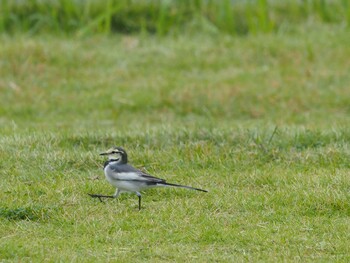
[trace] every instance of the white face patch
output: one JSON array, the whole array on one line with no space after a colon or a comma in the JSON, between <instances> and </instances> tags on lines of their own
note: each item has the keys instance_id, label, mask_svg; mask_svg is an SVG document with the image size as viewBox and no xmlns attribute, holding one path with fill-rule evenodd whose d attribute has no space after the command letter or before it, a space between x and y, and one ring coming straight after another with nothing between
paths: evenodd
<instances>
[{"instance_id":1,"label":"white face patch","mask_svg":"<svg viewBox=\"0 0 350 263\"><path fill-rule=\"evenodd\" d=\"M112 153L108 155L109 160L113 160L117 162L118 162L120 161L122 157L120 153Z\"/></svg>"}]
</instances>

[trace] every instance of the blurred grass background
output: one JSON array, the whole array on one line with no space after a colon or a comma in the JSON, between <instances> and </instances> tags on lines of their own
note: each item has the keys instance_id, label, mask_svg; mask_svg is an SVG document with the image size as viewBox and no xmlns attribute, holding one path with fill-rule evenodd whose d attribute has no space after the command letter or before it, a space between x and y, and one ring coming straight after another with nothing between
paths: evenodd
<instances>
[{"instance_id":1,"label":"blurred grass background","mask_svg":"<svg viewBox=\"0 0 350 263\"><path fill-rule=\"evenodd\" d=\"M269 1L265 0L237 1L218 0L170 1L136 1L0 0L0 262L40 262L44 261L95 262L164 262L175 261L208 262L256 261L271 262L349 262L350 191L349 169L350 147L350 61L349 2L344 0ZM126 194L115 200L101 204L90 199L86 193L111 193L115 190L104 180L99 153L114 144L124 146L133 165L172 182L191 185L210 190L207 195L173 189L151 190L143 194L144 209L138 212L136 196Z\"/></svg>"},{"instance_id":2,"label":"blurred grass background","mask_svg":"<svg viewBox=\"0 0 350 263\"><path fill-rule=\"evenodd\" d=\"M270 0L195 0L191 1L179 0L175 1L167 0L108 0L104 1L92 0L83 1L77 0L72 1L66 0L49 0L45 1L37 0L2 0L0 14L0 32L26 32L32 34L40 32L61 33L74 33L81 35L92 33L138 33L143 32L160 35L171 34L181 34L187 27L191 27L195 30L202 29L227 33L231 35L242 35L286 31L292 30L295 25L314 20L330 24L341 24L348 28L350 20L350 3L346 0L286 0L282 1Z\"/></svg>"},{"instance_id":3,"label":"blurred grass background","mask_svg":"<svg viewBox=\"0 0 350 263\"><path fill-rule=\"evenodd\" d=\"M301 27L293 36L282 34L256 35L245 38L234 38L225 35L209 36L201 34L159 38L121 35L107 37L97 36L82 38L45 35L30 37L20 35L12 37L2 35L0 53L2 59L0 88L2 92L0 111L1 129L10 133L17 127L17 132L29 129L62 127L79 132L92 129L110 130L154 127L158 125L218 127L236 125L245 127L266 126L299 126L325 129L334 126L346 126L349 120L349 59L350 53L349 36L341 27L320 27L316 30L310 30L316 26Z\"/></svg>"}]
</instances>

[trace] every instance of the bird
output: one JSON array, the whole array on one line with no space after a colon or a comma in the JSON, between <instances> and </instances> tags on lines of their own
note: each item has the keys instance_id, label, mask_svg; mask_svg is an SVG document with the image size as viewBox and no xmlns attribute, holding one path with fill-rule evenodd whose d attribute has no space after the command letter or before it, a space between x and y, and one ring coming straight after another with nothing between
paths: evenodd
<instances>
[{"instance_id":1,"label":"bird","mask_svg":"<svg viewBox=\"0 0 350 263\"><path fill-rule=\"evenodd\" d=\"M104 164L104 173L107 180L110 184L116 187L115 195L89 194L92 198L98 198L102 203L102 198L117 198L120 193L126 192L130 192L135 193L138 197L138 207L141 211L141 191L157 187L173 187L182 188L204 192L209 192L202 189L184 185L169 183L164 179L158 178L137 169L129 164L128 163L128 156L126 151L121 147L114 146L107 151L99 154L102 156L108 156L108 160Z\"/></svg>"}]
</instances>

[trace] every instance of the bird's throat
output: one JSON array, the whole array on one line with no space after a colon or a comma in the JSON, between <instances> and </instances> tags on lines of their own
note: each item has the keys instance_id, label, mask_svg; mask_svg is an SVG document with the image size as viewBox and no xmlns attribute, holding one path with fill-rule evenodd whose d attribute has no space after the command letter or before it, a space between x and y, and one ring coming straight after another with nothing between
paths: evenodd
<instances>
[{"instance_id":1,"label":"bird's throat","mask_svg":"<svg viewBox=\"0 0 350 263\"><path fill-rule=\"evenodd\" d=\"M115 159L110 159L106 161L105 160L104 167L104 168L109 164L115 162L117 162L121 159L119 158Z\"/></svg>"}]
</instances>

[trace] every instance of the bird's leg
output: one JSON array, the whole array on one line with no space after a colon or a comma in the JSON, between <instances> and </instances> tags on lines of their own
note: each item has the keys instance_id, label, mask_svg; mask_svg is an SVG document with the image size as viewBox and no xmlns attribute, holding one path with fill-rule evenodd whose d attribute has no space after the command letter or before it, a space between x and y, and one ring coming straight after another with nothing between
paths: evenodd
<instances>
[{"instance_id":1,"label":"bird's leg","mask_svg":"<svg viewBox=\"0 0 350 263\"><path fill-rule=\"evenodd\" d=\"M137 194L139 201L139 210L141 210L141 194L138 192L135 193Z\"/></svg>"},{"instance_id":2,"label":"bird's leg","mask_svg":"<svg viewBox=\"0 0 350 263\"><path fill-rule=\"evenodd\" d=\"M98 198L100 201L101 203L102 201L103 203L102 198L116 198L113 196L107 195L93 194L87 194L90 196L94 198Z\"/></svg>"},{"instance_id":3,"label":"bird's leg","mask_svg":"<svg viewBox=\"0 0 350 263\"><path fill-rule=\"evenodd\" d=\"M119 195L121 191L121 190L117 188L115 194L112 196L115 198L117 198Z\"/></svg>"},{"instance_id":4,"label":"bird's leg","mask_svg":"<svg viewBox=\"0 0 350 263\"><path fill-rule=\"evenodd\" d=\"M101 202L103 202L102 199L103 198L117 198L119 195L121 191L117 188L115 194L111 196L109 195L92 194L87 194L90 196L94 198L98 198Z\"/></svg>"}]
</instances>

